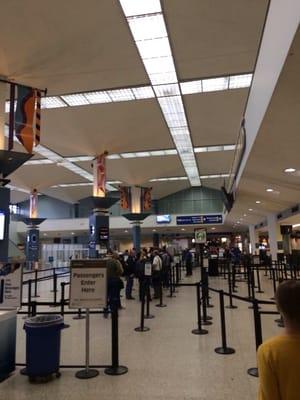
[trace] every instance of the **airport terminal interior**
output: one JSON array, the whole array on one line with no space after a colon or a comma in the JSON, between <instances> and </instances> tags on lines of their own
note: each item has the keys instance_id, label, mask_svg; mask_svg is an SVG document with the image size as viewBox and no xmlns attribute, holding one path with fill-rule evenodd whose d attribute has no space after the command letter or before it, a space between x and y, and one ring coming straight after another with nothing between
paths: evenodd
<instances>
[{"instance_id":1,"label":"airport terminal interior","mask_svg":"<svg viewBox=\"0 0 300 400\"><path fill-rule=\"evenodd\" d=\"M299 283L300 277L300 1L295 0L0 0L0 400L163 400L277 400L264 394L264 377L256 353L264 341L289 331L286 315L278 305L278 287ZM300 392L295 396L282 396L278 400L297 400Z\"/></svg>"}]
</instances>

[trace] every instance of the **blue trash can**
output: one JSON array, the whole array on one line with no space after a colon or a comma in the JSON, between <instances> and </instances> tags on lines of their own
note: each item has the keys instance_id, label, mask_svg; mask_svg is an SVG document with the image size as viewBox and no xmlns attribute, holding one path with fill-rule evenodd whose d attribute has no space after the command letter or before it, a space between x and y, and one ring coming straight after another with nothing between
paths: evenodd
<instances>
[{"instance_id":1,"label":"blue trash can","mask_svg":"<svg viewBox=\"0 0 300 400\"><path fill-rule=\"evenodd\" d=\"M30 318L25 321L24 328L26 332L26 373L30 378L41 377L46 377L54 373L56 373L59 377L60 350L61 334L61 330L65 327L62 316L58 315L44 315L42 316L37 316Z\"/></svg>"}]
</instances>

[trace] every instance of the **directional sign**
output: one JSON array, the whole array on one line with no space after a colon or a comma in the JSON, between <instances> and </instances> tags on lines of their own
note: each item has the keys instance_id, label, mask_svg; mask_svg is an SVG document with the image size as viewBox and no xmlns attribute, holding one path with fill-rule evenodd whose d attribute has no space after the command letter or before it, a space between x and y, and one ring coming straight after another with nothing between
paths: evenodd
<instances>
[{"instance_id":1,"label":"directional sign","mask_svg":"<svg viewBox=\"0 0 300 400\"><path fill-rule=\"evenodd\" d=\"M22 291L22 264L19 262L11 262L4 265L0 267L0 309L12 308L16 308L20 307L21 303Z\"/></svg>"},{"instance_id":2,"label":"directional sign","mask_svg":"<svg viewBox=\"0 0 300 400\"><path fill-rule=\"evenodd\" d=\"M182 216L178 216L176 217L176 221L177 225L196 225L217 224L222 224L223 222L223 218L222 214L209 214L207 215L202 215Z\"/></svg>"},{"instance_id":3,"label":"directional sign","mask_svg":"<svg viewBox=\"0 0 300 400\"><path fill-rule=\"evenodd\" d=\"M107 292L107 272L105 260L95 259L97 260L90 259L88 260L75 260L71 262L70 285L70 299L69 308L101 308L106 307Z\"/></svg>"},{"instance_id":4,"label":"directional sign","mask_svg":"<svg viewBox=\"0 0 300 400\"><path fill-rule=\"evenodd\" d=\"M195 229L195 243L201 244L206 243L207 239L206 230L205 228L198 228L200 229Z\"/></svg>"}]
</instances>

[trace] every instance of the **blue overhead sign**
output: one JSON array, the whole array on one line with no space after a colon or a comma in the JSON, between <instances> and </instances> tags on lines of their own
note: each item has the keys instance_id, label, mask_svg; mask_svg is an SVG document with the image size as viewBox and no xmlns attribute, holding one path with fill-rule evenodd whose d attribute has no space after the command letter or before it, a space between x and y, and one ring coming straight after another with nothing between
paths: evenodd
<instances>
[{"instance_id":1,"label":"blue overhead sign","mask_svg":"<svg viewBox=\"0 0 300 400\"><path fill-rule=\"evenodd\" d=\"M176 217L176 221L177 225L196 225L201 224L199 225L214 224L222 224L223 222L223 218L222 214L211 214L209 215L202 215L182 216L178 216Z\"/></svg>"}]
</instances>

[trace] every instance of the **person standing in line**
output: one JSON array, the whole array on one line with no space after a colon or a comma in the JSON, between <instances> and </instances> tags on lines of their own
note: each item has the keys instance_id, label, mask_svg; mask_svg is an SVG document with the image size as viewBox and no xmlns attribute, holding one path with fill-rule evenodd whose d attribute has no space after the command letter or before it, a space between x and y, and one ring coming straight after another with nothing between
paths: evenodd
<instances>
[{"instance_id":1,"label":"person standing in line","mask_svg":"<svg viewBox=\"0 0 300 400\"><path fill-rule=\"evenodd\" d=\"M192 274L192 254L189 249L186 249L185 256L186 273L186 276L191 276Z\"/></svg>"},{"instance_id":2,"label":"person standing in line","mask_svg":"<svg viewBox=\"0 0 300 400\"><path fill-rule=\"evenodd\" d=\"M258 400L299 400L300 396L300 298L300 281L292 280L282 282L278 287L275 296L278 309L284 319L285 329L285 333L270 339L265 342L259 347L257 356L258 360L259 380L260 378Z\"/></svg>"},{"instance_id":3,"label":"person standing in line","mask_svg":"<svg viewBox=\"0 0 300 400\"><path fill-rule=\"evenodd\" d=\"M120 296L120 292L124 285L121 277L123 273L123 268L119 258L118 254L109 251L107 255L108 259L107 260L107 290L108 306L111 308L116 305L120 309L124 309L121 305Z\"/></svg>"},{"instance_id":4,"label":"person standing in line","mask_svg":"<svg viewBox=\"0 0 300 400\"><path fill-rule=\"evenodd\" d=\"M152 282L154 291L154 295L153 298L157 299L160 297L161 283L161 275L162 265L162 261L157 250L154 250L153 254L152 269Z\"/></svg>"},{"instance_id":5,"label":"person standing in line","mask_svg":"<svg viewBox=\"0 0 300 400\"><path fill-rule=\"evenodd\" d=\"M167 250L166 249L165 245L163 248L162 259L162 271L161 276L162 274L162 281L164 289L169 287L171 267L171 257Z\"/></svg>"},{"instance_id":6,"label":"person standing in line","mask_svg":"<svg viewBox=\"0 0 300 400\"><path fill-rule=\"evenodd\" d=\"M135 267L135 274L138 279L139 285L139 300L142 301L143 294L145 290L145 264L147 260L147 254L143 249L142 252L137 254L137 257Z\"/></svg>"},{"instance_id":7,"label":"person standing in line","mask_svg":"<svg viewBox=\"0 0 300 400\"><path fill-rule=\"evenodd\" d=\"M124 275L126 279L126 286L125 291L126 299L129 300L134 300L134 297L132 296L133 282L134 284L135 267L136 261L135 256L132 251L128 255L127 259L124 264Z\"/></svg>"}]
</instances>

